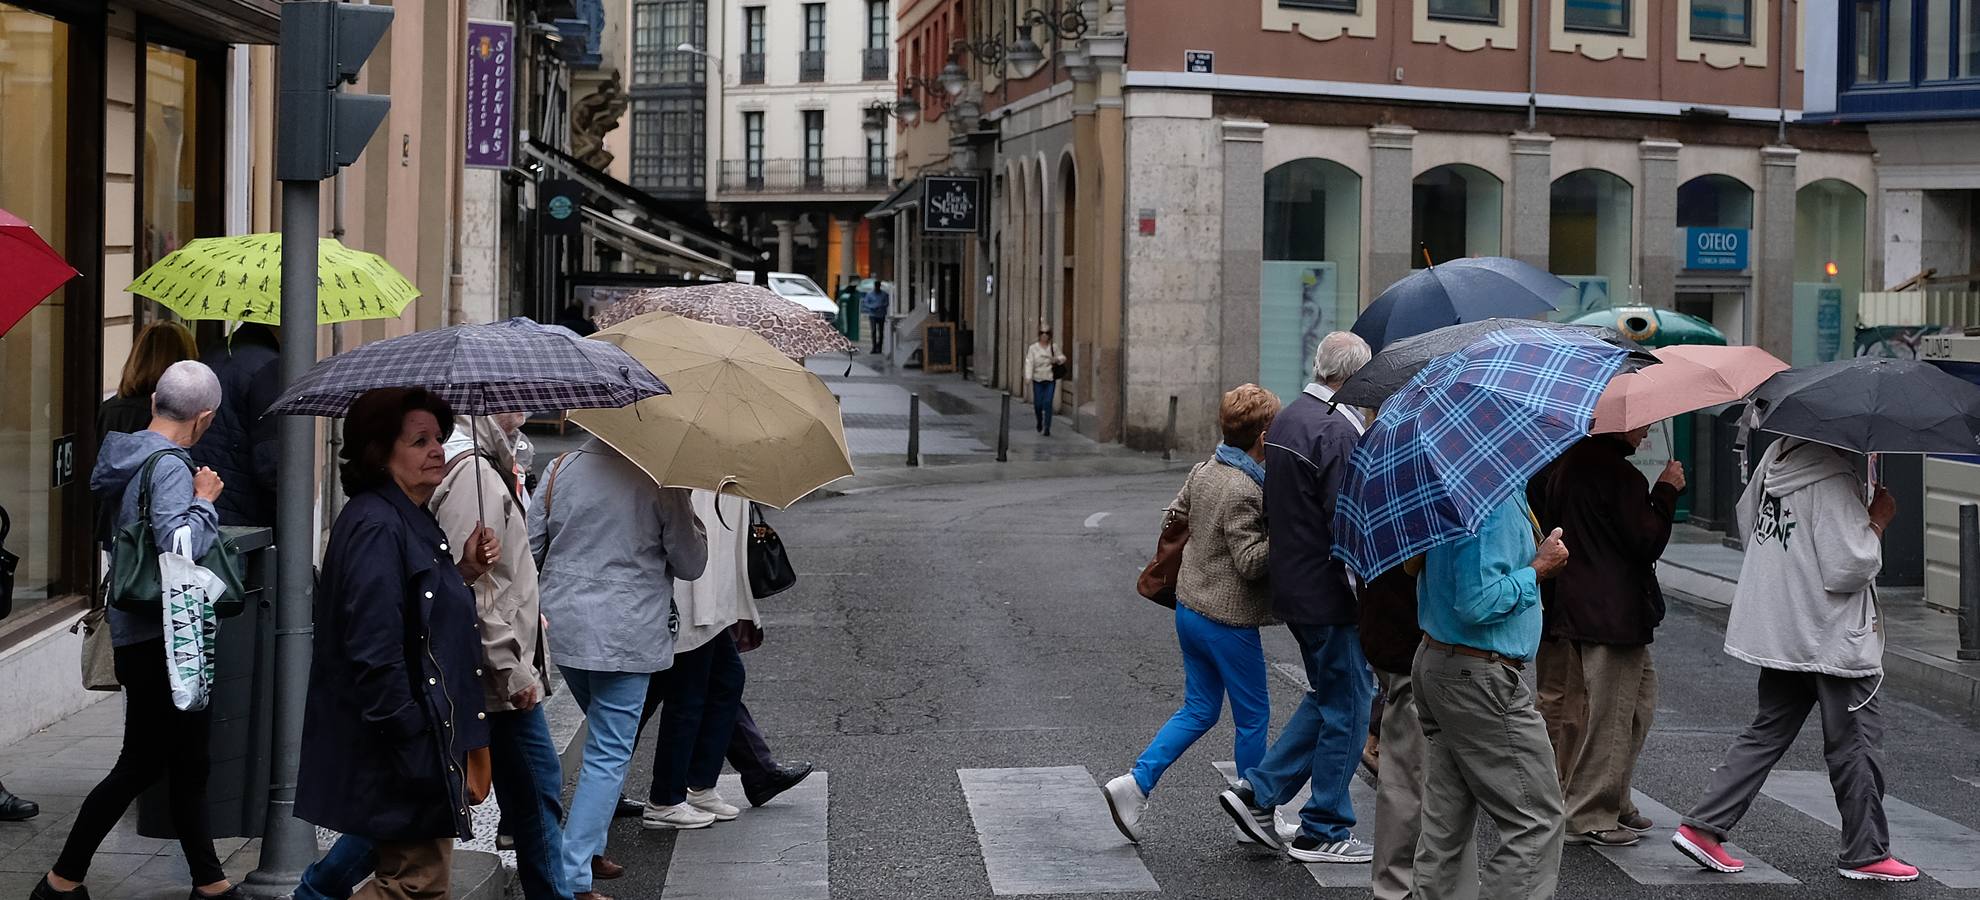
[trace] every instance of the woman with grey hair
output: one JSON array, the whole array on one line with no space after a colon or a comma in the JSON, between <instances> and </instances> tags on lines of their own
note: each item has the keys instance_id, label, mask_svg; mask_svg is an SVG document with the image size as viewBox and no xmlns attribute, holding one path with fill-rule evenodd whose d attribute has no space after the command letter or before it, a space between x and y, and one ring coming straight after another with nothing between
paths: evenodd
<instances>
[{"instance_id":1,"label":"woman with grey hair","mask_svg":"<svg viewBox=\"0 0 1980 900\"><path fill-rule=\"evenodd\" d=\"M163 778L169 786L170 817L191 873L193 899L243 896L226 878L209 834L206 794L211 710L181 711L174 705L167 677L161 610L142 615L111 607L108 616L114 650L114 670L126 700L122 749L114 767L84 800L57 861L31 893L33 900L88 899L84 883L91 861L101 843L137 797ZM195 469L186 451L205 433L222 398L216 375L200 362L185 360L172 365L159 377L151 398L152 417L147 430L106 435L90 483L98 502L118 504L115 527L119 530L137 519L145 493L156 552L165 552L179 528L189 529L191 557L200 558L220 539L215 502L225 485L209 468Z\"/></svg>"}]
</instances>

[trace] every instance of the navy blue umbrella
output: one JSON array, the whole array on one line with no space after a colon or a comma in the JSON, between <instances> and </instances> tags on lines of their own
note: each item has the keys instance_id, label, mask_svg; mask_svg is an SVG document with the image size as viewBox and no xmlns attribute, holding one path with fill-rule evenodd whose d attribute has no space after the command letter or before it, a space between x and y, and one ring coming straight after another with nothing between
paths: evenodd
<instances>
[{"instance_id":1,"label":"navy blue umbrella","mask_svg":"<svg viewBox=\"0 0 1980 900\"><path fill-rule=\"evenodd\" d=\"M1413 272L1387 288L1357 319L1351 329L1378 352L1392 342L1451 325L1493 318L1531 318L1557 310L1556 301L1572 288L1569 283L1532 265L1504 257L1460 258Z\"/></svg>"}]
</instances>

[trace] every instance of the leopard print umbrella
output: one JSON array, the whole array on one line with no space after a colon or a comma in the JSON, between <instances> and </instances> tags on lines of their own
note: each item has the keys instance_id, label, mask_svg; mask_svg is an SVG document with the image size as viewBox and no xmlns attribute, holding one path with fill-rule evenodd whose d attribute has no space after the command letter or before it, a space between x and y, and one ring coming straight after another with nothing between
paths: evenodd
<instances>
[{"instance_id":1,"label":"leopard print umbrella","mask_svg":"<svg viewBox=\"0 0 1980 900\"><path fill-rule=\"evenodd\" d=\"M735 282L722 282L688 286L655 288L639 291L597 312L593 321L603 329L645 313L664 311L703 322L746 329L759 335L784 355L796 360L823 353L855 351L853 344L817 314L760 286Z\"/></svg>"}]
</instances>

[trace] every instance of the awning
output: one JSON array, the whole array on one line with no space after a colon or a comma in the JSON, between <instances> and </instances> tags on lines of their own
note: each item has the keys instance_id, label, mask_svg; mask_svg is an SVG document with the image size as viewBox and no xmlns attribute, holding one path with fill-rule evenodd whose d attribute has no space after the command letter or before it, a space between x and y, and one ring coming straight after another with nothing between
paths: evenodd
<instances>
[{"instance_id":1,"label":"awning","mask_svg":"<svg viewBox=\"0 0 1980 900\"><path fill-rule=\"evenodd\" d=\"M920 203L922 192L922 181L918 178L913 178L906 181L884 200L866 213L864 218L883 218L891 216L901 210L914 207Z\"/></svg>"},{"instance_id":2,"label":"awning","mask_svg":"<svg viewBox=\"0 0 1980 900\"><path fill-rule=\"evenodd\" d=\"M719 258L729 265L754 266L763 256L763 250L722 231L706 221L706 209L702 205L664 201L623 182L552 146L531 139L521 145L528 155L560 175L580 183L599 200L630 211L643 218L651 220L664 231L681 235L685 244L696 252Z\"/></svg>"},{"instance_id":3,"label":"awning","mask_svg":"<svg viewBox=\"0 0 1980 900\"><path fill-rule=\"evenodd\" d=\"M695 251L682 245L589 208L583 211L585 218L584 227L597 239L634 255L652 258L669 263L696 274L705 274L720 277L733 277L735 270L734 266Z\"/></svg>"},{"instance_id":4,"label":"awning","mask_svg":"<svg viewBox=\"0 0 1980 900\"><path fill-rule=\"evenodd\" d=\"M140 14L156 18L188 32L229 42L257 44L275 44L279 37L280 13L278 0L128 0L120 4Z\"/></svg>"}]
</instances>

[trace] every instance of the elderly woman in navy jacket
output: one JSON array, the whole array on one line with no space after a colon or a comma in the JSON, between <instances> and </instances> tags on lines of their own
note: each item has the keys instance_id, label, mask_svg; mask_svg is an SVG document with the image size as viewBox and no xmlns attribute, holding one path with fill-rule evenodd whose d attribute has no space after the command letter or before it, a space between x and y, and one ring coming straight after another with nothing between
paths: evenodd
<instances>
[{"instance_id":1,"label":"elderly woman in navy jacket","mask_svg":"<svg viewBox=\"0 0 1980 900\"><path fill-rule=\"evenodd\" d=\"M443 447L454 418L448 404L422 389L371 390L353 405L346 421L341 480L349 501L333 526L316 593L313 656L295 815L317 825L370 839L377 849L376 876L356 897L445 897L452 843L471 834L466 756L489 743L479 673L481 646L472 583L499 560L500 547L485 525L474 530L465 548L453 547L425 504L447 472Z\"/></svg>"}]
</instances>

